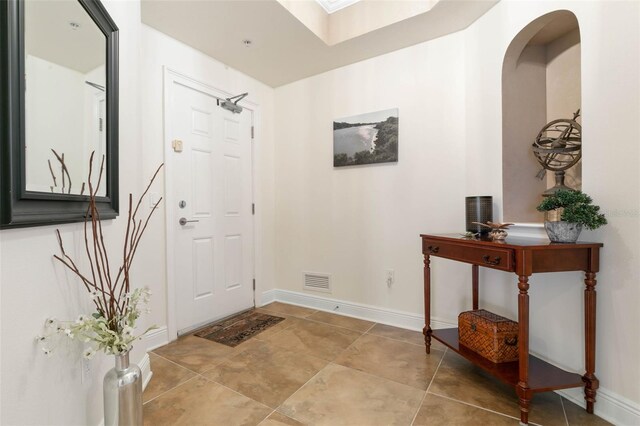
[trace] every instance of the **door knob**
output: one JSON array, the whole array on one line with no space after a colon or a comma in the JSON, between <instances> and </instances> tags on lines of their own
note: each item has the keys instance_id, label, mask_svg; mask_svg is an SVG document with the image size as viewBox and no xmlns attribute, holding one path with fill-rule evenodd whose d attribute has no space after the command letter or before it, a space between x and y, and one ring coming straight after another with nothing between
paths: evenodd
<instances>
[{"instance_id":1,"label":"door knob","mask_svg":"<svg viewBox=\"0 0 640 426\"><path fill-rule=\"evenodd\" d=\"M198 221L200 220L187 220L187 219L183 217L179 219L179 224L184 226L185 225L188 223L200 222Z\"/></svg>"}]
</instances>

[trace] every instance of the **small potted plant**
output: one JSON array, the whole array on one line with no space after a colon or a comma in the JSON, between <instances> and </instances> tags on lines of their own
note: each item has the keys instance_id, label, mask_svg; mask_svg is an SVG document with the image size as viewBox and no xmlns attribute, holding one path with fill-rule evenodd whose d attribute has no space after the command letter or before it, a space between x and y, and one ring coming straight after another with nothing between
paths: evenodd
<instances>
[{"instance_id":1,"label":"small potted plant","mask_svg":"<svg viewBox=\"0 0 640 426\"><path fill-rule=\"evenodd\" d=\"M537 208L538 211L545 212L545 229L551 241L554 242L571 243L577 241L583 227L594 230L608 223L604 214L599 213L600 207L592 204L592 198L580 191L566 190L559 190L553 194L544 198L544 199Z\"/></svg>"}]
</instances>

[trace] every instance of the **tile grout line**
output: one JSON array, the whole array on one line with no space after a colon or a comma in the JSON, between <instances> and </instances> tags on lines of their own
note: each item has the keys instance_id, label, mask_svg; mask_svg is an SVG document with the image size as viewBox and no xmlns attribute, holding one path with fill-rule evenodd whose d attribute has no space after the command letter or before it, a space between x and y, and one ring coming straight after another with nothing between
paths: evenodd
<instances>
[{"instance_id":1,"label":"tile grout line","mask_svg":"<svg viewBox=\"0 0 640 426\"><path fill-rule=\"evenodd\" d=\"M158 354L155 352L150 352L157 356L163 359L164 360L169 362L177 366L195 374L199 374L199 373L178 363L170 359Z\"/></svg>"},{"instance_id":2,"label":"tile grout line","mask_svg":"<svg viewBox=\"0 0 640 426\"><path fill-rule=\"evenodd\" d=\"M364 331L355 329L326 322L309 318L313 315L317 313L326 313L340 317L349 318L353 318L346 316L332 313L323 311L316 311L311 314L305 317L300 317L289 314L281 313L279 314L289 315L290 317L294 317L301 320L305 320L316 323L344 329L355 332L362 333L366 333L374 327L377 323L374 322L368 329ZM368 322L370 322L365 320L361 320L357 318L352 319ZM278 314L278 312L273 312L274 314Z\"/></svg>"},{"instance_id":3,"label":"tile grout line","mask_svg":"<svg viewBox=\"0 0 640 426\"><path fill-rule=\"evenodd\" d=\"M560 395L559 394L560 398L561 404L563 411L564 416L565 418L566 426L569 426L568 418L565 407L563 399L565 399Z\"/></svg>"},{"instance_id":4,"label":"tile grout line","mask_svg":"<svg viewBox=\"0 0 640 426\"><path fill-rule=\"evenodd\" d=\"M414 423L418 415L431 386L437 374L442 363L447 352L446 348L444 352L444 353L441 357L437 367L436 368L427 388L419 405L417 410L416 411L410 424L412 426L413 426Z\"/></svg>"},{"instance_id":5,"label":"tile grout line","mask_svg":"<svg viewBox=\"0 0 640 426\"><path fill-rule=\"evenodd\" d=\"M248 396L241 393L225 385L207 377L200 375L200 377L207 381L207 382L215 384L220 386L244 398L246 398L269 409L273 408L269 406ZM265 420L268 416L261 420L261 421Z\"/></svg>"},{"instance_id":6,"label":"tile grout line","mask_svg":"<svg viewBox=\"0 0 640 426\"><path fill-rule=\"evenodd\" d=\"M297 393L303 388L317 376L328 366L334 363L328 362L325 366L320 369L310 378L288 397L279 405L278 406L274 411L278 411L281 407ZM291 415L287 414L283 414L286 416L292 419L297 421L302 422L302 420L299 420ZM278 412L281 414L283 413Z\"/></svg>"},{"instance_id":7,"label":"tile grout line","mask_svg":"<svg viewBox=\"0 0 640 426\"><path fill-rule=\"evenodd\" d=\"M391 340L405 343L421 347L425 347L425 343L419 343L421 344L411 342L409 341L391 337L387 336L385 336L373 333L370 332L371 329L364 333L366 334ZM434 348L432 349L438 350L442 352L447 348L445 346L445 349ZM415 330L411 330L405 329L399 328L403 330L413 331ZM375 325L379 324L381 323L375 323L377 324ZM380 325L384 325L386 324L382 324Z\"/></svg>"},{"instance_id":8,"label":"tile grout line","mask_svg":"<svg viewBox=\"0 0 640 426\"><path fill-rule=\"evenodd\" d=\"M152 398L149 400L143 403L143 406L155 400L173 390L197 378L199 376L197 375L189 379L176 385Z\"/></svg>"},{"instance_id":9,"label":"tile grout line","mask_svg":"<svg viewBox=\"0 0 640 426\"><path fill-rule=\"evenodd\" d=\"M398 380L387 377L382 376L376 373L371 372L354 367L341 364L336 361L339 357L341 355L345 352L361 338L368 334L366 333L365 333L360 336L332 360L330 363L353 370L367 374L378 378L410 387L414 389L426 392L426 390L421 389L415 386L407 384ZM445 351L441 351L437 351L442 353L438 366L436 368L436 372L439 367L441 362L444 357ZM392 339L388 339L402 343L409 343L407 342ZM384 337L369 334L367 335L375 337ZM431 380L436 376L434 371L434 375Z\"/></svg>"},{"instance_id":10,"label":"tile grout line","mask_svg":"<svg viewBox=\"0 0 640 426\"><path fill-rule=\"evenodd\" d=\"M519 421L520 419L514 416L504 413L499 412L488 408L483 407L470 403L450 397L448 396L433 392L429 392L430 394L452 401L469 406L485 411L487 411L501 416L510 418ZM529 422L529 424L534 425L539 425L533 422Z\"/></svg>"}]
</instances>

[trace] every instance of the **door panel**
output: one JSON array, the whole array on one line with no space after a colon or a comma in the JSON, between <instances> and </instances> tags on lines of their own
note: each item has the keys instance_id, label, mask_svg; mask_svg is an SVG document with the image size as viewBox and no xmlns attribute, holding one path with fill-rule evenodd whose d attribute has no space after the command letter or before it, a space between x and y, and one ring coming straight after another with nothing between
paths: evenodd
<instances>
[{"instance_id":1,"label":"door panel","mask_svg":"<svg viewBox=\"0 0 640 426\"><path fill-rule=\"evenodd\" d=\"M194 300L212 295L214 292L214 251L213 238L209 237L205 238L198 238L193 240L193 260L194 278L193 282L194 286Z\"/></svg>"},{"instance_id":2,"label":"door panel","mask_svg":"<svg viewBox=\"0 0 640 426\"><path fill-rule=\"evenodd\" d=\"M229 290L240 287L242 282L242 237L239 235L233 235L225 237L225 284L226 290Z\"/></svg>"},{"instance_id":3,"label":"door panel","mask_svg":"<svg viewBox=\"0 0 640 426\"><path fill-rule=\"evenodd\" d=\"M242 182L241 175L242 171L240 158L225 155L225 216L238 216L240 213L242 197Z\"/></svg>"},{"instance_id":4,"label":"door panel","mask_svg":"<svg viewBox=\"0 0 640 426\"><path fill-rule=\"evenodd\" d=\"M174 183L176 204L168 207L175 210L175 217L188 219L186 225L174 224L174 249L177 329L182 334L198 326L230 315L253 306L253 239L251 169L251 111L246 110L239 114L234 114L219 107L213 96L174 82L171 89L171 139L183 141L183 152L171 152L173 169L170 176ZM180 200L186 201L183 209L178 204Z\"/></svg>"}]
</instances>

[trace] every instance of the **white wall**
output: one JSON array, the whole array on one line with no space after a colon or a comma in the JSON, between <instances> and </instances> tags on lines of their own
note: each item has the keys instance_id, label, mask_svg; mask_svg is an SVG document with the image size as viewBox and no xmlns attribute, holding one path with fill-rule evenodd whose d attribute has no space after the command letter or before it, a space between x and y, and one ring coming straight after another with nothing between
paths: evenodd
<instances>
[{"instance_id":1,"label":"white wall","mask_svg":"<svg viewBox=\"0 0 640 426\"><path fill-rule=\"evenodd\" d=\"M495 194L499 201L502 182L500 148L501 142L501 110L500 75L505 51L513 37L534 18L558 9L568 9L576 15L580 26L582 60L583 188L608 215L609 225L595 232L585 231L581 239L603 241L598 290L598 334L596 375L601 379L601 388L640 404L640 366L637 361L640 354L640 341L637 337L640 314L637 308L640 294L638 265L640 254L637 244L639 231L640 177L638 169L640 130L638 119L640 115L640 31L638 25L640 2L517 2L503 1L465 31L467 76L466 128L467 158L477 160L467 162L467 191ZM565 367L579 371L583 364L583 330L582 273L534 276L531 281L532 349ZM503 274L486 272L483 276L486 290L482 293L491 306L513 316L516 311L514 283Z\"/></svg>"},{"instance_id":2,"label":"white wall","mask_svg":"<svg viewBox=\"0 0 640 426\"><path fill-rule=\"evenodd\" d=\"M276 89L276 232L277 236L276 275L278 288L301 292L303 271L331 273L333 290L330 297L391 309L416 313L422 312L422 267L420 233L464 230L465 163L464 148L465 97L464 62L464 39L462 34L455 34L299 81ZM392 108L399 108L399 162L375 165L333 168L332 122L337 118ZM438 307L434 314L445 316L466 306L465 302L437 293ZM446 264L434 272L436 278L445 276L452 287L466 286L464 274ZM394 269L396 282L390 290L385 283L387 269Z\"/></svg>"},{"instance_id":3,"label":"white wall","mask_svg":"<svg viewBox=\"0 0 640 426\"><path fill-rule=\"evenodd\" d=\"M80 348L74 345L61 344L50 358L45 357L33 338L41 332L45 318L52 317L74 319L88 307L86 292L75 279L53 260L52 255L58 252L53 226L26 229L4 230L0 232L0 333L1 337L0 398L2 409L0 423L4 425L30 424L37 425L97 425L102 417L102 378L113 363L113 358L98 356L91 363L91 373L85 382L81 384ZM120 198L123 202L129 192L139 194L146 178L138 166L143 161L140 140L139 107L139 35L140 19L139 2L107 1L103 2L120 29ZM103 223L108 249L119 254L126 217L121 214L118 219ZM81 223L58 226L71 252L81 257L80 244L82 240ZM148 282L147 271L163 261L163 257L148 257L145 262L138 259L133 271L133 282L140 285ZM150 234L161 228L161 218L157 217L149 226ZM140 359L143 352L139 346L134 349L133 360Z\"/></svg>"},{"instance_id":4,"label":"white wall","mask_svg":"<svg viewBox=\"0 0 640 426\"><path fill-rule=\"evenodd\" d=\"M164 159L163 89L163 66L217 89L233 94L249 92L247 99L259 105L259 114L256 118L256 141L254 145L254 195L256 203L255 263L256 277L256 302L260 305L260 294L274 287L274 228L273 109L273 89L193 49L146 25L142 25L141 73L144 77L141 82L143 138L143 169L146 176L150 174ZM161 327L167 325L166 269L155 267L149 282L153 291L151 321ZM140 253L141 263L152 262L156 255L156 250L165 250L165 229L161 225L153 234L149 233L146 237L147 250ZM156 192L164 193L164 176L161 176Z\"/></svg>"},{"instance_id":5,"label":"white wall","mask_svg":"<svg viewBox=\"0 0 640 426\"><path fill-rule=\"evenodd\" d=\"M90 378L81 384L80 346L64 344L47 359L33 340L41 330L46 317L75 319L79 313L89 311L88 299L77 281L51 258L58 251L53 227L28 228L0 232L1 352L1 424L98 424L102 417L102 376L112 365L112 359L101 354L92 361ZM120 29L120 218L102 223L110 252L119 253L126 217L128 193L140 194L155 169L163 160L163 65L204 83L234 94L249 91L250 100L258 104L260 113L256 123L256 147L254 152L256 216L256 251L257 303L261 304L260 295L274 286L274 251L271 247L274 239L273 104L273 89L250 78L140 23L139 2L106 2L107 8ZM153 324L160 326L160 332L135 346L131 361L139 361L148 347L166 342L167 308L166 290L164 217L161 209L153 219L139 248L132 273L134 286L150 286L153 293L151 304L152 313L141 320L140 329ZM59 225L68 250L83 258L81 224ZM164 195L164 177L161 173L151 192Z\"/></svg>"},{"instance_id":6,"label":"white wall","mask_svg":"<svg viewBox=\"0 0 640 426\"><path fill-rule=\"evenodd\" d=\"M60 155L64 154L67 168L71 177L73 193L79 193L82 182L86 181L84 151L77 147L82 147L85 136L84 116L86 108L85 103L85 75L77 71L28 54L25 61L27 89L25 95L25 110L26 174L28 190L50 192L50 187L54 185L47 161L49 159L57 180L57 187L53 190L59 194L62 189L62 174L59 163L51 151L52 148ZM68 179L65 178L65 194L68 189Z\"/></svg>"},{"instance_id":7,"label":"white wall","mask_svg":"<svg viewBox=\"0 0 640 426\"><path fill-rule=\"evenodd\" d=\"M608 417L613 403L637 420L640 401L639 326L640 274L637 269L640 253L637 244L639 233L640 178L638 168L640 131L639 32L640 2L536 2L504 0L462 32L276 88L276 280L278 289L302 292L301 271L332 273L333 299L422 314L422 263L418 233L458 232L464 228L464 195L494 195L496 220L502 217L502 65L508 44L523 27L541 15L559 9L569 9L578 17L582 39L583 187L607 213L610 224L597 232L584 232L583 239L604 242L599 283L597 374L601 381L600 403L595 410ZM531 281L532 349L562 367L583 372L583 276L579 273L535 275ZM400 108L399 164L333 169L331 123L334 118L394 107ZM458 310L470 307L469 267L438 259L433 260L434 288L432 316L455 324ZM483 307L516 318L516 277L483 270L481 293ZM397 283L390 289L386 289L385 269L395 269Z\"/></svg>"}]
</instances>

